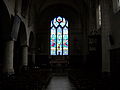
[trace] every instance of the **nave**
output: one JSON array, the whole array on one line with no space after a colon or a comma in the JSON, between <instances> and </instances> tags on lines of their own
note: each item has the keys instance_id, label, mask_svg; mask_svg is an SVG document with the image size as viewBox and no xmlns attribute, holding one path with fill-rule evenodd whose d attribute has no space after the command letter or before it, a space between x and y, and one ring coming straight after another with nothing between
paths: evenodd
<instances>
[{"instance_id":1,"label":"nave","mask_svg":"<svg viewBox=\"0 0 120 90\"><path fill-rule=\"evenodd\" d=\"M0 90L45 90L49 89L54 90L63 89L92 90L120 90L120 39L120 0L0 0ZM61 66L66 66L67 70L63 67ZM68 73L64 76L64 72ZM62 88L59 88L61 84ZM60 71L57 69L61 69ZM57 84L62 83L59 85ZM58 66L58 68L55 67Z\"/></svg>"},{"instance_id":2,"label":"nave","mask_svg":"<svg viewBox=\"0 0 120 90\"><path fill-rule=\"evenodd\" d=\"M1 79L0 86L0 90L10 90L8 89L15 90L104 90L114 90L117 88L113 88L112 85L113 84L110 78L105 77L101 77L94 74L96 73L88 72L81 72L80 70L76 69L59 70L55 72L55 70L53 73L53 70L47 67L42 68L36 67L26 67L21 73L14 75L13 74L5 78L7 76L3 76ZM59 71L61 72L58 72Z\"/></svg>"},{"instance_id":3,"label":"nave","mask_svg":"<svg viewBox=\"0 0 120 90\"><path fill-rule=\"evenodd\" d=\"M72 84L67 75L56 75L58 76L53 76L50 81L46 89L47 90L76 90L76 87Z\"/></svg>"}]
</instances>

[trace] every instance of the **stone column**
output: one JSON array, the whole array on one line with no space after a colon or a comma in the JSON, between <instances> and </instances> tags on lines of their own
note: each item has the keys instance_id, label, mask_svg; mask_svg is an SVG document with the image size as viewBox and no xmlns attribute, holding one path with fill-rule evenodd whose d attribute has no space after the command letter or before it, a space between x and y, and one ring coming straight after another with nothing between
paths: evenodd
<instances>
[{"instance_id":1,"label":"stone column","mask_svg":"<svg viewBox=\"0 0 120 90\"><path fill-rule=\"evenodd\" d=\"M32 58L32 64L35 65L35 53L33 51Z\"/></svg>"},{"instance_id":2,"label":"stone column","mask_svg":"<svg viewBox=\"0 0 120 90\"><path fill-rule=\"evenodd\" d=\"M109 8L110 10L109 5L109 0L101 0L101 9L102 23L102 28L101 35L102 39L101 37L102 41L102 72L110 72L110 48L109 37L109 33L111 28L110 27L110 12Z\"/></svg>"},{"instance_id":3,"label":"stone column","mask_svg":"<svg viewBox=\"0 0 120 90\"><path fill-rule=\"evenodd\" d=\"M7 74L11 73L14 73L13 62L14 48L14 41L10 40L11 41L6 41L5 44L4 59L3 64L3 73L9 73Z\"/></svg>"},{"instance_id":4,"label":"stone column","mask_svg":"<svg viewBox=\"0 0 120 90\"><path fill-rule=\"evenodd\" d=\"M22 65L20 66L27 66L28 64L28 47L29 46L26 45L22 46Z\"/></svg>"},{"instance_id":5,"label":"stone column","mask_svg":"<svg viewBox=\"0 0 120 90\"><path fill-rule=\"evenodd\" d=\"M88 48L88 35L87 37L88 33L87 35L88 30L87 32L88 28L88 21L87 23L88 18L87 18L89 13L90 12L83 11L84 20L83 23L83 49L84 47L83 54L83 64L86 64L87 62ZM87 12L88 14L86 14Z\"/></svg>"}]
</instances>

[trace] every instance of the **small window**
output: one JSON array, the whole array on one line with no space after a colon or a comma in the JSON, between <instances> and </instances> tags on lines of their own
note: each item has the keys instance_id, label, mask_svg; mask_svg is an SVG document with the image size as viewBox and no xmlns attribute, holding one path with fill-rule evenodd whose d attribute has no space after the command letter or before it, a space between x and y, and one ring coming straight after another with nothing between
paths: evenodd
<instances>
[{"instance_id":1,"label":"small window","mask_svg":"<svg viewBox=\"0 0 120 90\"><path fill-rule=\"evenodd\" d=\"M120 0L113 0L113 10L115 13L119 11L120 9Z\"/></svg>"},{"instance_id":2,"label":"small window","mask_svg":"<svg viewBox=\"0 0 120 90\"><path fill-rule=\"evenodd\" d=\"M98 30L101 26L101 5L98 5L97 9L96 13L97 11L97 28Z\"/></svg>"},{"instance_id":3,"label":"small window","mask_svg":"<svg viewBox=\"0 0 120 90\"><path fill-rule=\"evenodd\" d=\"M120 7L120 0L118 0L118 7Z\"/></svg>"}]
</instances>

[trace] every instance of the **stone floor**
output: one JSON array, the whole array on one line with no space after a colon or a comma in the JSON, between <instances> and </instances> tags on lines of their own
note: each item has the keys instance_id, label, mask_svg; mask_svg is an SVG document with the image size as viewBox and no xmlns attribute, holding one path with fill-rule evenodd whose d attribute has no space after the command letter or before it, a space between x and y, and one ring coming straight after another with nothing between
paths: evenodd
<instances>
[{"instance_id":1,"label":"stone floor","mask_svg":"<svg viewBox=\"0 0 120 90\"><path fill-rule=\"evenodd\" d=\"M48 85L46 90L76 90L76 89L70 81L68 77L69 76L61 76L57 75L59 76L53 76Z\"/></svg>"},{"instance_id":2,"label":"stone floor","mask_svg":"<svg viewBox=\"0 0 120 90\"><path fill-rule=\"evenodd\" d=\"M80 70L74 69L61 70L59 69L51 71L51 69L43 68L45 69L37 68L29 68L26 70L21 72L21 73L14 75L12 75L8 77L4 75L4 76L2 75L0 79L0 90L10 90L8 89L14 90L120 90L120 89L118 89L119 85L118 84L114 86L116 88L113 88L112 81L110 77L106 77L101 75L97 76L95 73L87 72L80 72ZM114 84L116 84L115 81Z\"/></svg>"}]
</instances>

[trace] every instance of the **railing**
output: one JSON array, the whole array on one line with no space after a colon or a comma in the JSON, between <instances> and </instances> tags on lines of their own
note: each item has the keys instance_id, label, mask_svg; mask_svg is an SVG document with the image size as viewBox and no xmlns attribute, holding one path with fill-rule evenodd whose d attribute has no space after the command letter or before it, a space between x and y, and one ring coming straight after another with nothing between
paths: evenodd
<instances>
[{"instance_id":1,"label":"railing","mask_svg":"<svg viewBox=\"0 0 120 90\"><path fill-rule=\"evenodd\" d=\"M14 76L16 77L13 79L11 79L11 76L2 80L2 87L0 87L0 90L9 90L7 89L16 90L42 90L42 88L46 86L48 82L51 77L51 70L47 68L42 68L42 69L38 67L37 68L35 67L30 68L32 67L25 67L27 68L18 74Z\"/></svg>"},{"instance_id":2,"label":"railing","mask_svg":"<svg viewBox=\"0 0 120 90\"><path fill-rule=\"evenodd\" d=\"M50 63L53 64L68 64L69 63L66 57L64 56L57 56L59 55L52 57Z\"/></svg>"}]
</instances>

